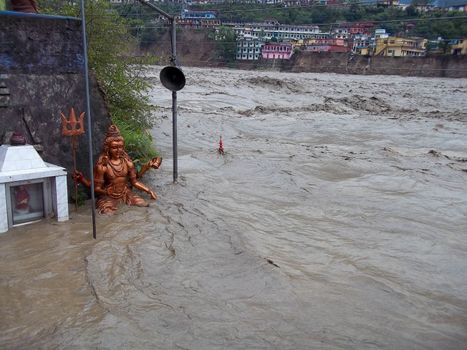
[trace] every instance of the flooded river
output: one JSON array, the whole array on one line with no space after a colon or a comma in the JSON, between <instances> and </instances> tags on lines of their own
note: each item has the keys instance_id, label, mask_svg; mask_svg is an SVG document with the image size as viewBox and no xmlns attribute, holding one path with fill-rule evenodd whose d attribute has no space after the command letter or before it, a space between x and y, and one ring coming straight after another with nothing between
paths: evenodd
<instances>
[{"instance_id":1,"label":"flooded river","mask_svg":"<svg viewBox=\"0 0 467 350\"><path fill-rule=\"evenodd\" d=\"M63 224L51 221L15 228L0 236L0 348L5 349L453 349L467 349L467 94L467 80L324 74L301 74L186 68L187 86L179 94L179 182L172 185L172 157L171 94L158 83L159 69L150 69L148 78L156 83L150 100L159 107L152 135L164 161L161 169L146 175L142 181L155 189L160 198L148 208L124 208L113 217L97 217L98 240L91 239L90 206L70 211L71 220ZM216 153L220 135L224 142L225 156Z\"/></svg>"}]
</instances>

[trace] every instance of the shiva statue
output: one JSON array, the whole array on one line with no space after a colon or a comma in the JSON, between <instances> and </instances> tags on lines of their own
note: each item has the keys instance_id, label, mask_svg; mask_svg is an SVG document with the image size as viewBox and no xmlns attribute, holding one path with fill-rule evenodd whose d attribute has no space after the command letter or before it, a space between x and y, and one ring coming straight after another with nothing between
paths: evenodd
<instances>
[{"instance_id":1,"label":"shiva statue","mask_svg":"<svg viewBox=\"0 0 467 350\"><path fill-rule=\"evenodd\" d=\"M104 143L103 150L99 156L94 169L94 186L95 192L98 196L96 207L101 214L112 214L117 210L120 203L136 206L145 207L149 206L148 202L133 192L133 188L146 192L153 201L157 199L157 194L138 180L149 168L159 169L162 159L159 157L154 158L149 161L137 172L133 162L124 149L124 140L117 126L111 125L108 129ZM79 171L75 171L73 176L74 180L90 188L92 183Z\"/></svg>"}]
</instances>

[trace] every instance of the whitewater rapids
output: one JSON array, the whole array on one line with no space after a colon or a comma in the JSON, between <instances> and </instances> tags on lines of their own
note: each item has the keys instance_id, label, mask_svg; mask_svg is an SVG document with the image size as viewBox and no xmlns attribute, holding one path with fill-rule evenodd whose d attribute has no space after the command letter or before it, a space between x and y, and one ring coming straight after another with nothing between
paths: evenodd
<instances>
[{"instance_id":1,"label":"whitewater rapids","mask_svg":"<svg viewBox=\"0 0 467 350\"><path fill-rule=\"evenodd\" d=\"M98 240L91 239L89 206L70 212L71 220L61 224L48 219L38 224L15 228L0 236L0 348L5 349L313 349L467 349L467 79L415 78L391 76L359 76L328 74L261 72L216 69L184 68L188 85L178 93L178 126L179 182L172 184L172 142L171 93L159 86L159 68L148 68L147 79L155 83L149 99L157 108L152 136L164 160L161 169L145 176L142 181L157 191L159 199L148 208L122 208L115 217L97 217ZM217 152L220 135L223 139L225 156Z\"/></svg>"}]
</instances>

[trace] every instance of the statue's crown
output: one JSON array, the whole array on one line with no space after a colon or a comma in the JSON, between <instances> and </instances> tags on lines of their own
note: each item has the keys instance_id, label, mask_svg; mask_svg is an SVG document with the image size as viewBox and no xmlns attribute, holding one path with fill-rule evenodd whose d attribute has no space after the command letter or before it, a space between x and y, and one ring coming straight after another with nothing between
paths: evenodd
<instances>
[{"instance_id":1,"label":"statue's crown","mask_svg":"<svg viewBox=\"0 0 467 350\"><path fill-rule=\"evenodd\" d=\"M120 131L116 125L112 124L113 125L110 125L108 129L106 134L106 138L110 138L110 137L114 138L121 137Z\"/></svg>"}]
</instances>

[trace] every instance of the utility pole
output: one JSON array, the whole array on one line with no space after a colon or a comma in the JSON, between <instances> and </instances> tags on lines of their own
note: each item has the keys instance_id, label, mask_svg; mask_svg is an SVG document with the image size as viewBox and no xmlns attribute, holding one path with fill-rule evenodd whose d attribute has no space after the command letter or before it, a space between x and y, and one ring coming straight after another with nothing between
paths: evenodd
<instances>
[{"instance_id":1,"label":"utility pole","mask_svg":"<svg viewBox=\"0 0 467 350\"><path fill-rule=\"evenodd\" d=\"M177 67L176 52L176 20L175 16L170 15L164 11L153 4L144 0L137 0L142 4L149 7L164 17L168 19L171 25L171 51L172 55L170 60L173 67ZM173 136L173 179L174 183L177 182L178 174L178 163L177 130L177 92L174 90L172 90L172 96Z\"/></svg>"}]
</instances>

